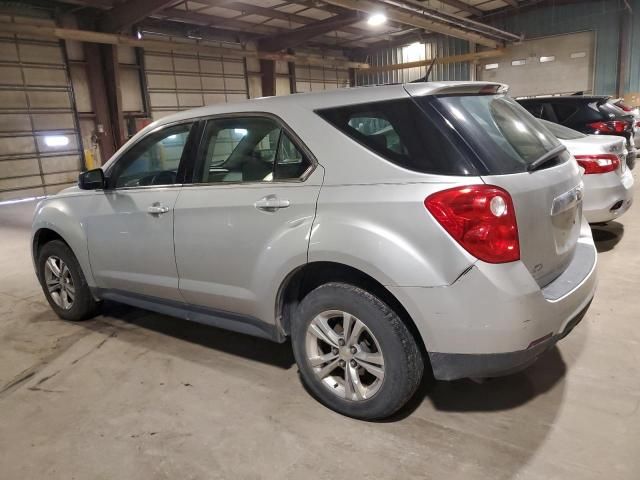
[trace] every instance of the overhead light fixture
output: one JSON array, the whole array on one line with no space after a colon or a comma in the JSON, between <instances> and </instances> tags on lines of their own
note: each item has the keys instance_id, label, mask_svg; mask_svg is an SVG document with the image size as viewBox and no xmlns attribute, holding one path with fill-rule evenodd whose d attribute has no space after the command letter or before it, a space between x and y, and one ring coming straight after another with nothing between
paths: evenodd
<instances>
[{"instance_id":1,"label":"overhead light fixture","mask_svg":"<svg viewBox=\"0 0 640 480\"><path fill-rule=\"evenodd\" d=\"M373 26L378 26L382 25L386 23L387 19L386 15L383 13L375 13L371 15L370 16L367 21L368 25Z\"/></svg>"},{"instance_id":2,"label":"overhead light fixture","mask_svg":"<svg viewBox=\"0 0 640 480\"><path fill-rule=\"evenodd\" d=\"M139 28L137 28L136 31L136 37L138 40L142 40L143 36L142 30Z\"/></svg>"},{"instance_id":3,"label":"overhead light fixture","mask_svg":"<svg viewBox=\"0 0 640 480\"><path fill-rule=\"evenodd\" d=\"M234 131L235 134L245 137L248 133L248 130L243 128L235 128Z\"/></svg>"},{"instance_id":4,"label":"overhead light fixture","mask_svg":"<svg viewBox=\"0 0 640 480\"><path fill-rule=\"evenodd\" d=\"M58 147L67 146L69 143L69 138L63 135L53 135L49 136L45 136L44 141L47 147Z\"/></svg>"}]
</instances>

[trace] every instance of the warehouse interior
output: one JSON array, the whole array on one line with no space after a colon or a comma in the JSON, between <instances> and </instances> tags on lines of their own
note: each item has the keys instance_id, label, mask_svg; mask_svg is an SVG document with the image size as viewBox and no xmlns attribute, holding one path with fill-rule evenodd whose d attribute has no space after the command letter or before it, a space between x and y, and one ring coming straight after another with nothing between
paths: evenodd
<instances>
[{"instance_id":1,"label":"warehouse interior","mask_svg":"<svg viewBox=\"0 0 640 480\"><path fill-rule=\"evenodd\" d=\"M82 322L63 321L51 310L34 269L32 223L38 202L77 185L80 173L103 167L133 136L155 122L199 107L237 104L264 97L275 97L416 82L497 82L509 85L509 95L520 100L554 96L603 96L640 109L640 0L91 0L0 0L0 246L0 478L338 478L376 476L380 478L549 479L640 479L640 382L638 317L640 308L634 293L640 284L640 257L635 242L640 236L640 213L637 206L612 221L592 223L591 229L598 255L598 289L590 308L576 330L524 370L506 377L441 381L427 374L407 405L387 420L368 422L342 416L317 402L302 385L290 342L278 343L107 301L98 317ZM640 137L640 114L636 114L635 133Z\"/></svg>"}]
</instances>

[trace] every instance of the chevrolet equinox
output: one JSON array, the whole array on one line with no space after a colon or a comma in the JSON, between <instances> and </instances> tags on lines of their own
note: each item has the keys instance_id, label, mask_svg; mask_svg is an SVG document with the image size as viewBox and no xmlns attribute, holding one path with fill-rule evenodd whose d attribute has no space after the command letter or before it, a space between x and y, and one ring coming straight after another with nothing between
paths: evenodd
<instances>
[{"instance_id":1,"label":"chevrolet equinox","mask_svg":"<svg viewBox=\"0 0 640 480\"><path fill-rule=\"evenodd\" d=\"M587 310L595 291L596 252L588 224L583 220L581 171L575 159L537 119L506 95L505 85L475 82L436 82L347 89L210 106L164 117L139 132L101 168L80 174L79 185L39 202L34 218L32 248L37 275L52 309L63 319L80 320L93 316L104 299L281 342L290 338L302 381L319 401L342 414L365 419L386 418L403 406L416 390L426 369L441 380L502 375L522 369L571 331Z\"/></svg>"}]
</instances>

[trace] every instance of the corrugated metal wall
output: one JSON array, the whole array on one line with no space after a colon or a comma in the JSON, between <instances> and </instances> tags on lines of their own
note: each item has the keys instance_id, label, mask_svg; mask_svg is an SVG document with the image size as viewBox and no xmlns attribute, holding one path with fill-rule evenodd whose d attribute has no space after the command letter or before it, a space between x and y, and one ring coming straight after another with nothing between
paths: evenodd
<instances>
[{"instance_id":1,"label":"corrugated metal wall","mask_svg":"<svg viewBox=\"0 0 640 480\"><path fill-rule=\"evenodd\" d=\"M633 12L631 32L630 51L629 72L629 76L626 83L626 92L640 92L640 53L638 50L640 47L640 0L633 0L632 6Z\"/></svg>"},{"instance_id":2,"label":"corrugated metal wall","mask_svg":"<svg viewBox=\"0 0 640 480\"><path fill-rule=\"evenodd\" d=\"M558 5L530 10L488 22L498 27L514 33L522 33L529 39L561 34L592 30L596 33L595 93L615 95L620 27L620 14L631 14L625 9L623 0L587 0L573 4ZM628 91L640 91L640 57L637 53L637 47L640 43L640 0L632 0L633 13L629 76L625 83ZM421 76L412 71L418 69L406 69L382 74L373 74L359 73L357 81L361 85L410 81ZM428 59L429 47L437 52L439 57L469 52L468 42L448 37L437 37L426 45ZM470 80L469 63L454 64L437 66L431 76L431 80ZM370 57L373 66L402 62L404 47L397 47L378 51Z\"/></svg>"},{"instance_id":3,"label":"corrugated metal wall","mask_svg":"<svg viewBox=\"0 0 640 480\"><path fill-rule=\"evenodd\" d=\"M616 95L616 85L617 69L620 25L620 14L624 8L624 2L620 0L602 0L588 1L564 5L557 5L547 8L541 8L527 11L492 22L496 26L514 33L524 33L527 38L533 38L590 30L596 31L595 94L605 94Z\"/></svg>"},{"instance_id":4,"label":"corrugated metal wall","mask_svg":"<svg viewBox=\"0 0 640 480\"><path fill-rule=\"evenodd\" d=\"M409 62L433 58L433 56L443 57L462 54L469 52L469 42L449 37L438 36L431 39L426 43L414 44L408 46L383 49L372 55L369 59L372 65L376 66ZM358 72L356 80L357 85L366 85L408 82L421 78L426 74L426 67L412 68L372 74L367 74L365 70ZM468 62L435 65L430 76L430 80L468 80L470 74Z\"/></svg>"}]
</instances>

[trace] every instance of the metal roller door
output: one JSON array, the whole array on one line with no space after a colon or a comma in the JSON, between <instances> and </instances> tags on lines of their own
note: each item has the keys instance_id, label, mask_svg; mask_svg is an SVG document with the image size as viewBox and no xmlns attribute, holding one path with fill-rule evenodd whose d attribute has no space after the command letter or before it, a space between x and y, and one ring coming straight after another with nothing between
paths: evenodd
<instances>
[{"instance_id":1,"label":"metal roller door","mask_svg":"<svg viewBox=\"0 0 640 480\"><path fill-rule=\"evenodd\" d=\"M342 69L333 67L329 67L302 65L296 65L295 75L296 77L296 90L298 93L307 92L313 92L348 87L349 85L349 73L348 69Z\"/></svg>"},{"instance_id":2,"label":"metal roller door","mask_svg":"<svg viewBox=\"0 0 640 480\"><path fill-rule=\"evenodd\" d=\"M0 34L0 201L51 194L76 183L82 160L81 149L73 103L73 95L63 51L60 43L19 38L8 34Z\"/></svg>"},{"instance_id":3,"label":"metal roller door","mask_svg":"<svg viewBox=\"0 0 640 480\"><path fill-rule=\"evenodd\" d=\"M145 71L151 112L154 119L179 111L206 105L244 100L248 98L245 63L243 59L213 57L200 54L169 53L145 51Z\"/></svg>"},{"instance_id":4,"label":"metal roller door","mask_svg":"<svg viewBox=\"0 0 640 480\"><path fill-rule=\"evenodd\" d=\"M510 94L517 97L562 94L570 94L581 91L585 93L593 92L594 72L595 32L582 32L528 40L505 49L505 55L494 60L484 60L480 66L480 80L495 81L510 85Z\"/></svg>"}]
</instances>

